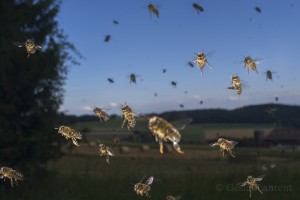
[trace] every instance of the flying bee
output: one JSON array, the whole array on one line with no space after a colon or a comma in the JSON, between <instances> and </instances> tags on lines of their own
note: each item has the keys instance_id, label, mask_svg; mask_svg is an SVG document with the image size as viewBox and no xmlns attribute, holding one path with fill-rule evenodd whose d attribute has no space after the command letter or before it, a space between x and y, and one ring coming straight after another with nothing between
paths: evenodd
<instances>
[{"instance_id":1,"label":"flying bee","mask_svg":"<svg viewBox=\"0 0 300 200\"><path fill-rule=\"evenodd\" d=\"M192 68L194 67L194 63L190 61L187 63L188 65L189 66Z\"/></svg>"},{"instance_id":2,"label":"flying bee","mask_svg":"<svg viewBox=\"0 0 300 200\"><path fill-rule=\"evenodd\" d=\"M269 70L268 70L265 72L266 76L266 82L269 78L272 82L273 74L276 73Z\"/></svg>"},{"instance_id":3,"label":"flying bee","mask_svg":"<svg viewBox=\"0 0 300 200\"><path fill-rule=\"evenodd\" d=\"M8 167L1 167L0 172L0 178L4 180L4 182L6 178L10 179L11 185L13 188L14 186L14 180L17 185L18 185L18 180L23 180L23 175L19 172Z\"/></svg>"},{"instance_id":4,"label":"flying bee","mask_svg":"<svg viewBox=\"0 0 300 200\"><path fill-rule=\"evenodd\" d=\"M180 196L176 196L168 195L166 198L166 200L178 200L182 197Z\"/></svg>"},{"instance_id":5,"label":"flying bee","mask_svg":"<svg viewBox=\"0 0 300 200\"><path fill-rule=\"evenodd\" d=\"M178 105L182 108L184 108L184 105L182 104Z\"/></svg>"},{"instance_id":6,"label":"flying bee","mask_svg":"<svg viewBox=\"0 0 300 200\"><path fill-rule=\"evenodd\" d=\"M114 83L114 80L112 78L108 78L107 81L110 83Z\"/></svg>"},{"instance_id":7,"label":"flying bee","mask_svg":"<svg viewBox=\"0 0 300 200\"><path fill-rule=\"evenodd\" d=\"M206 56L203 52L198 52L197 55L196 60L193 61L196 62L199 69L200 69L201 72L201 76L203 72L203 69L206 63L212 70L213 68L208 62Z\"/></svg>"},{"instance_id":8,"label":"flying bee","mask_svg":"<svg viewBox=\"0 0 300 200\"><path fill-rule=\"evenodd\" d=\"M199 15L200 12L204 12L204 8L198 4L197 3L193 3L192 5L195 10L196 10L198 15Z\"/></svg>"},{"instance_id":9,"label":"flying bee","mask_svg":"<svg viewBox=\"0 0 300 200\"><path fill-rule=\"evenodd\" d=\"M106 43L110 41L111 37L110 35L106 35L104 40Z\"/></svg>"},{"instance_id":10,"label":"flying bee","mask_svg":"<svg viewBox=\"0 0 300 200\"><path fill-rule=\"evenodd\" d=\"M104 121L105 122L109 120L110 118L110 117L103 109L96 107L93 109L93 111L100 120L100 122Z\"/></svg>"},{"instance_id":11,"label":"flying bee","mask_svg":"<svg viewBox=\"0 0 300 200\"><path fill-rule=\"evenodd\" d=\"M159 142L160 148L160 153L163 153L163 142L171 141L173 144L174 149L179 153L184 153L181 149L179 145L179 143L181 139L181 135L179 131L170 123L164 119L157 116L152 116L154 117L149 118L149 122L148 125L149 129L155 137L156 141ZM173 124L178 126L180 125L179 129L184 129L186 125L192 122L192 119L186 119L178 121Z\"/></svg>"},{"instance_id":12,"label":"flying bee","mask_svg":"<svg viewBox=\"0 0 300 200\"><path fill-rule=\"evenodd\" d=\"M41 50L42 48L42 46L40 45L35 44L32 40L28 39L24 42L14 42L13 44L16 46L21 47L25 47L28 54L27 56L29 59L30 55L31 54L35 54L36 50Z\"/></svg>"},{"instance_id":13,"label":"flying bee","mask_svg":"<svg viewBox=\"0 0 300 200\"><path fill-rule=\"evenodd\" d=\"M113 20L113 23L117 25L119 24L119 22L115 20Z\"/></svg>"},{"instance_id":14,"label":"flying bee","mask_svg":"<svg viewBox=\"0 0 300 200\"><path fill-rule=\"evenodd\" d=\"M177 82L173 81L171 81L171 85L175 88L177 87Z\"/></svg>"},{"instance_id":15,"label":"flying bee","mask_svg":"<svg viewBox=\"0 0 300 200\"><path fill-rule=\"evenodd\" d=\"M263 178L261 177L255 178L251 176L248 176L246 182L244 182L240 185L243 186L243 187L247 185L248 185L250 194L250 199L251 197L251 191L256 191L256 190L260 192L262 195L263 193L260 189L257 183L257 182L262 180Z\"/></svg>"},{"instance_id":16,"label":"flying bee","mask_svg":"<svg viewBox=\"0 0 300 200\"><path fill-rule=\"evenodd\" d=\"M120 138L115 134L112 138L112 147L119 146L120 144Z\"/></svg>"},{"instance_id":17,"label":"flying bee","mask_svg":"<svg viewBox=\"0 0 300 200\"><path fill-rule=\"evenodd\" d=\"M166 69L163 69L163 73L166 73Z\"/></svg>"},{"instance_id":18,"label":"flying bee","mask_svg":"<svg viewBox=\"0 0 300 200\"><path fill-rule=\"evenodd\" d=\"M266 112L270 115L270 116L275 117L275 113L277 110L277 108L268 107L265 111Z\"/></svg>"},{"instance_id":19,"label":"flying bee","mask_svg":"<svg viewBox=\"0 0 300 200\"><path fill-rule=\"evenodd\" d=\"M256 72L258 75L258 71L256 65L256 60L252 59L250 56L246 56L248 57L245 57L244 62L244 67L247 67L248 69L248 75L250 70L250 69L254 71L256 71Z\"/></svg>"},{"instance_id":20,"label":"flying bee","mask_svg":"<svg viewBox=\"0 0 300 200\"><path fill-rule=\"evenodd\" d=\"M152 4L150 4L152 3L148 4L148 9L151 15L151 13L155 14L159 19L159 12L157 8Z\"/></svg>"},{"instance_id":21,"label":"flying bee","mask_svg":"<svg viewBox=\"0 0 300 200\"><path fill-rule=\"evenodd\" d=\"M136 77L138 77L140 76L133 73L132 72L129 76L130 80L130 85L132 83L136 84Z\"/></svg>"},{"instance_id":22,"label":"flying bee","mask_svg":"<svg viewBox=\"0 0 300 200\"><path fill-rule=\"evenodd\" d=\"M261 13L262 12L260 7L255 7L255 9L257 13Z\"/></svg>"},{"instance_id":23,"label":"flying bee","mask_svg":"<svg viewBox=\"0 0 300 200\"><path fill-rule=\"evenodd\" d=\"M262 169L264 172L268 172L269 169L274 169L276 166L276 164L272 163L270 164L264 164L262 165Z\"/></svg>"},{"instance_id":24,"label":"flying bee","mask_svg":"<svg viewBox=\"0 0 300 200\"><path fill-rule=\"evenodd\" d=\"M121 128L123 128L127 120L127 127L130 132L130 128L134 128L136 124L135 115L130 107L125 103L125 104L121 106L123 107L121 108L123 115L121 117L125 116L124 117L124 118L123 122L121 126Z\"/></svg>"},{"instance_id":25,"label":"flying bee","mask_svg":"<svg viewBox=\"0 0 300 200\"><path fill-rule=\"evenodd\" d=\"M279 97L276 96L275 99L276 103L277 101L278 103Z\"/></svg>"},{"instance_id":26,"label":"flying bee","mask_svg":"<svg viewBox=\"0 0 300 200\"><path fill-rule=\"evenodd\" d=\"M156 93L154 93L154 96L157 97L159 95Z\"/></svg>"},{"instance_id":27,"label":"flying bee","mask_svg":"<svg viewBox=\"0 0 300 200\"><path fill-rule=\"evenodd\" d=\"M201 106L203 104L203 100L200 100L199 104L200 102Z\"/></svg>"},{"instance_id":28,"label":"flying bee","mask_svg":"<svg viewBox=\"0 0 300 200\"><path fill-rule=\"evenodd\" d=\"M71 138L74 145L79 146L79 145L76 139L82 139L82 135L81 132L78 131L71 128L67 126L59 126L61 127L55 129L58 129L58 133L62 134L62 136L63 136L67 139Z\"/></svg>"},{"instance_id":29,"label":"flying bee","mask_svg":"<svg viewBox=\"0 0 300 200\"><path fill-rule=\"evenodd\" d=\"M227 88L229 89L236 90L236 93L239 95L241 95L242 91L242 84L240 78L239 79L238 75L232 75L232 78L231 76L233 86Z\"/></svg>"},{"instance_id":30,"label":"flying bee","mask_svg":"<svg viewBox=\"0 0 300 200\"><path fill-rule=\"evenodd\" d=\"M142 196L146 195L145 196L150 198L151 196L150 197L149 192L151 189L151 185L153 182L154 178L152 175L145 183L141 183L143 179L143 177L140 182L135 184L134 186L134 190L137 194L138 195Z\"/></svg>"},{"instance_id":31,"label":"flying bee","mask_svg":"<svg viewBox=\"0 0 300 200\"><path fill-rule=\"evenodd\" d=\"M220 147L220 151L222 151L223 155L224 158L224 154L226 150L232 157L236 157L232 154L232 149L239 143L235 141L231 141L221 138L220 137L216 143L213 143L209 145L212 147L218 146Z\"/></svg>"},{"instance_id":32,"label":"flying bee","mask_svg":"<svg viewBox=\"0 0 300 200\"><path fill-rule=\"evenodd\" d=\"M99 147L98 151L101 157L102 156L106 156L106 161L109 165L110 164L109 160L109 156L114 156L114 153L113 152L109 147L105 145L100 143L100 141L98 141L99 143Z\"/></svg>"}]
</instances>

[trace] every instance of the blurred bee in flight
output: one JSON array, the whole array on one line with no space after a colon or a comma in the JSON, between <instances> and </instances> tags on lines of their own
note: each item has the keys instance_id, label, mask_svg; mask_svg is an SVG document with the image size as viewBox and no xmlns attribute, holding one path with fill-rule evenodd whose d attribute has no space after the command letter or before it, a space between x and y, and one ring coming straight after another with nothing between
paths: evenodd
<instances>
[{"instance_id":1,"label":"blurred bee in flight","mask_svg":"<svg viewBox=\"0 0 300 200\"><path fill-rule=\"evenodd\" d=\"M112 147L119 146L120 144L120 138L115 134L112 138Z\"/></svg>"},{"instance_id":2,"label":"blurred bee in flight","mask_svg":"<svg viewBox=\"0 0 300 200\"><path fill-rule=\"evenodd\" d=\"M212 147L219 146L220 148L220 152L221 150L223 154L223 158L224 156L225 151L226 151L233 157L235 157L232 152L232 150L235 146L236 145L239 143L235 141L231 141L221 138L220 137L216 143L213 143L209 145Z\"/></svg>"},{"instance_id":3,"label":"blurred bee in flight","mask_svg":"<svg viewBox=\"0 0 300 200\"><path fill-rule=\"evenodd\" d=\"M0 172L0 178L4 180L4 182L6 178L9 179L10 179L11 185L13 188L14 186L14 180L17 185L18 185L18 180L23 180L23 175L19 172L8 167L1 167Z\"/></svg>"},{"instance_id":4,"label":"blurred bee in flight","mask_svg":"<svg viewBox=\"0 0 300 200\"><path fill-rule=\"evenodd\" d=\"M179 153L184 153L181 149L179 145L179 143L181 139L181 135L179 131L170 123L164 119L156 116L152 116L154 117L149 118L149 122L148 125L149 129L155 137L156 141L159 142L160 148L160 153L163 153L163 142L171 141L173 144L174 149ZM185 119L172 123L180 128L177 129L184 129L186 125L192 122L192 119Z\"/></svg>"},{"instance_id":5,"label":"blurred bee in flight","mask_svg":"<svg viewBox=\"0 0 300 200\"><path fill-rule=\"evenodd\" d=\"M166 69L163 69L163 73L166 73Z\"/></svg>"},{"instance_id":6,"label":"blurred bee in flight","mask_svg":"<svg viewBox=\"0 0 300 200\"><path fill-rule=\"evenodd\" d=\"M227 88L229 89L236 90L236 93L239 95L241 95L242 91L242 84L240 78L239 79L238 75L232 75L232 78L231 76L233 86Z\"/></svg>"},{"instance_id":7,"label":"blurred bee in flight","mask_svg":"<svg viewBox=\"0 0 300 200\"><path fill-rule=\"evenodd\" d=\"M198 52L197 55L196 60L193 61L196 62L199 69L200 69L201 73L202 76L203 73L203 69L206 63L212 70L213 68L208 62L206 56L203 52Z\"/></svg>"},{"instance_id":8,"label":"blurred bee in flight","mask_svg":"<svg viewBox=\"0 0 300 200\"><path fill-rule=\"evenodd\" d=\"M106 161L109 165L110 164L109 159L110 156L114 156L114 154L112 150L107 146L103 144L102 145L98 139L99 144L99 148L98 151L101 157L102 156L106 156Z\"/></svg>"},{"instance_id":9,"label":"blurred bee in flight","mask_svg":"<svg viewBox=\"0 0 300 200\"><path fill-rule=\"evenodd\" d=\"M257 13L261 13L262 12L260 7L257 7L256 5L255 9Z\"/></svg>"},{"instance_id":10,"label":"blurred bee in flight","mask_svg":"<svg viewBox=\"0 0 300 200\"><path fill-rule=\"evenodd\" d=\"M115 20L113 20L113 23L117 25L119 24L119 22Z\"/></svg>"},{"instance_id":11,"label":"blurred bee in flight","mask_svg":"<svg viewBox=\"0 0 300 200\"><path fill-rule=\"evenodd\" d=\"M276 73L269 70L268 70L265 72L266 76L266 82L268 79L272 81L273 75L273 73Z\"/></svg>"},{"instance_id":12,"label":"blurred bee in flight","mask_svg":"<svg viewBox=\"0 0 300 200\"><path fill-rule=\"evenodd\" d=\"M182 104L178 105L182 108L184 108L184 105Z\"/></svg>"},{"instance_id":13,"label":"blurred bee in flight","mask_svg":"<svg viewBox=\"0 0 300 200\"><path fill-rule=\"evenodd\" d=\"M277 108L268 107L265 111L266 112L267 112L269 116L275 117L275 113L277 110Z\"/></svg>"},{"instance_id":14,"label":"blurred bee in flight","mask_svg":"<svg viewBox=\"0 0 300 200\"><path fill-rule=\"evenodd\" d=\"M180 196L176 196L168 195L166 198L166 200L178 200L182 197Z\"/></svg>"},{"instance_id":15,"label":"blurred bee in flight","mask_svg":"<svg viewBox=\"0 0 300 200\"><path fill-rule=\"evenodd\" d=\"M197 3L193 3L192 5L195 10L196 10L198 15L201 13L199 12L204 12L204 8L198 4Z\"/></svg>"},{"instance_id":16,"label":"blurred bee in flight","mask_svg":"<svg viewBox=\"0 0 300 200\"><path fill-rule=\"evenodd\" d=\"M264 164L262 165L262 169L264 172L268 172L270 168L271 169L274 169L276 166L276 164L272 163L270 164Z\"/></svg>"},{"instance_id":17,"label":"blurred bee in flight","mask_svg":"<svg viewBox=\"0 0 300 200\"><path fill-rule=\"evenodd\" d=\"M154 96L157 97L159 95L156 93L154 93Z\"/></svg>"},{"instance_id":18,"label":"blurred bee in flight","mask_svg":"<svg viewBox=\"0 0 300 200\"><path fill-rule=\"evenodd\" d=\"M110 35L106 35L104 40L106 43L110 41L111 37Z\"/></svg>"},{"instance_id":19,"label":"blurred bee in flight","mask_svg":"<svg viewBox=\"0 0 300 200\"><path fill-rule=\"evenodd\" d=\"M125 104L121 106L123 107L121 108L123 115L121 117L125 116L124 117L124 119L122 123L121 127L122 129L127 121L127 127L130 132L130 128L134 128L136 124L135 115L130 107L125 103Z\"/></svg>"},{"instance_id":20,"label":"blurred bee in flight","mask_svg":"<svg viewBox=\"0 0 300 200\"><path fill-rule=\"evenodd\" d=\"M110 83L114 83L114 80L112 78L108 78L107 81Z\"/></svg>"},{"instance_id":21,"label":"blurred bee in flight","mask_svg":"<svg viewBox=\"0 0 300 200\"><path fill-rule=\"evenodd\" d=\"M150 198L151 196L150 197L149 193L151 189L151 185L153 182L154 178L152 175L145 183L141 183L143 179L142 177L142 180L140 182L135 184L134 186L134 190L137 194L138 195L142 196L146 195L145 196Z\"/></svg>"},{"instance_id":22,"label":"blurred bee in flight","mask_svg":"<svg viewBox=\"0 0 300 200\"><path fill-rule=\"evenodd\" d=\"M203 104L203 100L200 100L199 104L200 102L201 106Z\"/></svg>"},{"instance_id":23,"label":"blurred bee in flight","mask_svg":"<svg viewBox=\"0 0 300 200\"><path fill-rule=\"evenodd\" d=\"M130 85L132 83L136 84L136 77L140 77L139 76L134 74L135 73L131 73L129 76L130 80Z\"/></svg>"},{"instance_id":24,"label":"blurred bee in flight","mask_svg":"<svg viewBox=\"0 0 300 200\"><path fill-rule=\"evenodd\" d=\"M175 88L177 87L177 82L173 81L171 81L171 85Z\"/></svg>"},{"instance_id":25,"label":"blurred bee in flight","mask_svg":"<svg viewBox=\"0 0 300 200\"><path fill-rule=\"evenodd\" d=\"M256 65L256 60L252 59L250 56L246 56L248 57L245 57L244 62L244 67L247 67L248 69L248 75L250 70L250 69L254 71L256 71L256 72L258 75L258 71Z\"/></svg>"},{"instance_id":26,"label":"blurred bee in flight","mask_svg":"<svg viewBox=\"0 0 300 200\"><path fill-rule=\"evenodd\" d=\"M279 97L276 96L275 99L276 103L277 101L278 103Z\"/></svg>"},{"instance_id":27,"label":"blurred bee in flight","mask_svg":"<svg viewBox=\"0 0 300 200\"><path fill-rule=\"evenodd\" d=\"M105 122L109 120L110 118L110 117L103 109L96 107L93 109L93 111L100 120L100 122L104 122L103 121Z\"/></svg>"},{"instance_id":28,"label":"blurred bee in flight","mask_svg":"<svg viewBox=\"0 0 300 200\"><path fill-rule=\"evenodd\" d=\"M76 139L82 139L82 135L81 132L75 130L67 126L59 126L61 127L55 129L58 129L58 133L59 133L67 139L71 138L74 145L79 146L79 145Z\"/></svg>"},{"instance_id":29,"label":"blurred bee in flight","mask_svg":"<svg viewBox=\"0 0 300 200\"><path fill-rule=\"evenodd\" d=\"M13 42L14 45L20 47L25 47L28 54L27 57L29 58L31 54L35 54L36 50L41 50L42 48L42 46L40 45L35 44L32 40L28 39L27 38L25 42Z\"/></svg>"},{"instance_id":30,"label":"blurred bee in flight","mask_svg":"<svg viewBox=\"0 0 300 200\"><path fill-rule=\"evenodd\" d=\"M189 67L193 68L194 67L194 63L190 61L187 63Z\"/></svg>"},{"instance_id":31,"label":"blurred bee in flight","mask_svg":"<svg viewBox=\"0 0 300 200\"><path fill-rule=\"evenodd\" d=\"M262 195L263 193L260 189L257 183L257 182L262 180L263 178L261 177L255 178L251 176L248 176L246 182L244 182L240 185L242 186L243 186L243 187L247 185L249 187L250 197L251 199L251 193L252 191L256 191L256 190L260 192Z\"/></svg>"},{"instance_id":32,"label":"blurred bee in flight","mask_svg":"<svg viewBox=\"0 0 300 200\"><path fill-rule=\"evenodd\" d=\"M156 8L153 4L149 3L151 4L148 4L148 9L151 15L152 12L155 16L156 15L157 18L159 18L159 12L157 8L157 6Z\"/></svg>"}]
</instances>

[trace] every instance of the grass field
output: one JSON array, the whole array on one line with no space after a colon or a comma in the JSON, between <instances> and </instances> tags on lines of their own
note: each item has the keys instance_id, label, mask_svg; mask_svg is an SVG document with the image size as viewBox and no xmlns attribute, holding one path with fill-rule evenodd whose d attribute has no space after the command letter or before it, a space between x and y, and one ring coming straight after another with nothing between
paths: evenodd
<instances>
[{"instance_id":1,"label":"grass field","mask_svg":"<svg viewBox=\"0 0 300 200\"><path fill-rule=\"evenodd\" d=\"M117 147L113 148L115 155L110 158L110 165L106 163L105 158L98 155L97 144L92 145L82 142L70 152L65 148L65 155L58 160L49 162L46 167L52 173L48 174L33 173L25 175L25 179L18 184L15 188L11 188L9 182L0 183L0 200L11 200L82 200L117 199L115 200L149 199L145 197L136 196L133 190L133 185L143 177L147 178L151 176L155 177L150 193L152 200L165 200L167 195L181 195L183 200L199 200L249 199L249 193L247 189L239 186L241 182L245 181L248 175L258 176L265 175L259 186L264 189L264 195L256 191L252 193L252 199L293 200L300 198L300 152L283 152L278 149L260 148L244 148L237 146L234 150L235 158L229 160L227 156L223 157L218 148L213 148L208 145L192 144L182 144L181 146L185 153L181 154L174 152L159 154L158 143L145 143L150 147L150 151L140 152L141 143L134 143L121 141L123 145L130 147L130 151L126 154L120 153ZM225 125L202 125L200 132L195 124L186 128L187 134L196 131L200 134L213 129L220 130L232 130L236 127ZM112 130L95 122L89 124L88 128L93 131L99 129L99 134L110 134ZM262 164L276 163L276 168L263 171ZM239 125L238 129L245 130L250 129L249 125ZM77 124L77 128L86 128L87 124ZM125 129L119 134L131 134ZM259 151L260 157L256 156Z\"/></svg>"}]
</instances>

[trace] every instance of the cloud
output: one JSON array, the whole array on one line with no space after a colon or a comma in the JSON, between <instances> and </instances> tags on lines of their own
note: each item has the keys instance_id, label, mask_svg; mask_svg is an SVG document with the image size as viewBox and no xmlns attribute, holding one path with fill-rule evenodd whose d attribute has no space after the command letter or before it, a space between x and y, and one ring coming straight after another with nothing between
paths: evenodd
<instances>
[{"instance_id":1,"label":"cloud","mask_svg":"<svg viewBox=\"0 0 300 200\"><path fill-rule=\"evenodd\" d=\"M230 96L229 99L231 101L244 101L248 100L248 97L242 96Z\"/></svg>"},{"instance_id":2,"label":"cloud","mask_svg":"<svg viewBox=\"0 0 300 200\"><path fill-rule=\"evenodd\" d=\"M92 111L94 109L90 106L86 106L88 105L84 106L83 105L82 110L87 111Z\"/></svg>"}]
</instances>

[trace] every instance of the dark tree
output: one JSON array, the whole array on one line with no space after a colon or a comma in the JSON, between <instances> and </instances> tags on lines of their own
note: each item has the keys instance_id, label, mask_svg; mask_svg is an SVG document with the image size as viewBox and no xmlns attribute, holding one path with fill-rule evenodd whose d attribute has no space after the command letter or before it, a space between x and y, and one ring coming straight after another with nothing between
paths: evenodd
<instances>
[{"instance_id":1,"label":"dark tree","mask_svg":"<svg viewBox=\"0 0 300 200\"><path fill-rule=\"evenodd\" d=\"M20 168L36 166L40 166L48 160L58 158L61 154L60 145L62 140L54 128L58 126L59 113L58 112L59 107L63 100L63 84L66 77L67 70L66 63L75 63L74 56L78 55L80 56L72 44L68 42L66 37L58 27L56 17L59 11L60 2L56 0L4 0L0 2L0 106L0 165L2 165ZM19 48L13 45L14 42L25 42L26 38L33 40L36 43L42 44L42 50L35 53L28 58L25 48Z\"/></svg>"}]
</instances>

